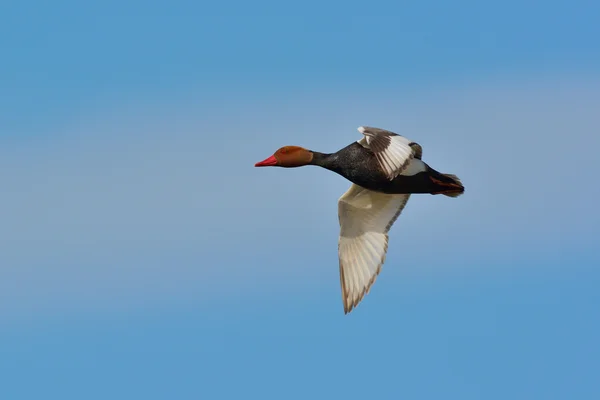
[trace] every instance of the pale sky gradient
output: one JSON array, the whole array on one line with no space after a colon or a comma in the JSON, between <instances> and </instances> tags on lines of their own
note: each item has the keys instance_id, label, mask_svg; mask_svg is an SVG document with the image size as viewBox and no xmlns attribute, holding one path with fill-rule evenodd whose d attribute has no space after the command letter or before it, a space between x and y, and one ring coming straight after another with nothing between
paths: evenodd
<instances>
[{"instance_id":1,"label":"pale sky gradient","mask_svg":"<svg viewBox=\"0 0 600 400\"><path fill-rule=\"evenodd\" d=\"M600 189L587 184L594 181L595 148L600 144L594 130L600 119L600 82L562 79L558 81L499 82L424 92L409 99L389 93L353 93L354 99L318 99L306 95L280 106L267 99L245 108L235 105L225 111L238 118L224 126L225 112L204 115L202 103L158 110L138 110L130 115L109 114L110 119L81 122L56 133L60 138L53 142L44 137L29 139L26 144L12 140L1 149L1 178L5 186L0 237L7 246L1 257L2 316L39 311L64 313L72 309L124 307L166 302L183 295L208 297L231 296L231 290L262 291L270 285L312 285L321 277L336 275L337 200L350 184L330 172L309 168L290 170L252 168L253 164L284 144L299 144L316 150L333 151L360 137L356 126L376 123L406 135L424 146L424 158L439 170L456 173L464 180L468 193L459 200L415 195L393 234L389 260L407 260L401 270L392 267L386 274L416 274L458 254L467 266L492 257L507 262L518 250L553 258L591 244L600 224L596 203ZM272 259L269 243L277 243L280 252L294 252L293 262L305 266L284 268ZM297 122L284 112L288 108L304 110ZM439 252L427 253L431 240L439 241ZM303 238L317 226L309 245ZM313 263L314 257L324 257L323 262ZM293 274L293 281L279 274ZM243 251L244 265L237 262Z\"/></svg>"}]
</instances>

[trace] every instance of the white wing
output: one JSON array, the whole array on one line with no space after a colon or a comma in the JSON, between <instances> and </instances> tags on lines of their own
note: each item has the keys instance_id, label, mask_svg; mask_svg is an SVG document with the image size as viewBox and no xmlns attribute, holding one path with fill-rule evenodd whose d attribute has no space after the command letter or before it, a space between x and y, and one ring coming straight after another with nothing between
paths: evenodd
<instances>
[{"instance_id":1,"label":"white wing","mask_svg":"<svg viewBox=\"0 0 600 400\"><path fill-rule=\"evenodd\" d=\"M376 279L385 260L388 244L388 232L408 201L410 194L384 194L365 189L357 185L353 184L347 192L341 196L338 202L338 210L340 226L340 233L338 250L339 254L340 278L344 310L346 314L356 306L369 291Z\"/></svg>"},{"instance_id":2,"label":"white wing","mask_svg":"<svg viewBox=\"0 0 600 400\"><path fill-rule=\"evenodd\" d=\"M360 126L357 130L366 136L358 142L373 152L380 166L390 180L401 174L408 166L413 158L421 159L422 151L421 146L404 137L393 132L377 128Z\"/></svg>"}]
</instances>

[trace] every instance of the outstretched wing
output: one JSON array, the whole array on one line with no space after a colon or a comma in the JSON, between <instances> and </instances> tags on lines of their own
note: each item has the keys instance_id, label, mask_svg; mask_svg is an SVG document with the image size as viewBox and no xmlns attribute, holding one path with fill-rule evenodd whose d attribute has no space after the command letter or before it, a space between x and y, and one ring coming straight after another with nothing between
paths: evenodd
<instances>
[{"instance_id":1,"label":"outstretched wing","mask_svg":"<svg viewBox=\"0 0 600 400\"><path fill-rule=\"evenodd\" d=\"M365 136L359 143L373 152L380 166L390 180L392 180L406 169L413 158L421 159L422 155L422 149L420 145L402 136L387 130L371 127L364 127L362 126L357 129Z\"/></svg>"},{"instance_id":2,"label":"outstretched wing","mask_svg":"<svg viewBox=\"0 0 600 400\"><path fill-rule=\"evenodd\" d=\"M376 279L385 260L388 246L388 232L404 208L410 196L409 194L384 194L365 189L357 185L353 184L345 194L341 196L338 202L338 211L340 227L340 233L338 249L339 257L340 278L344 311L347 314L358 304L369 291Z\"/></svg>"}]
</instances>

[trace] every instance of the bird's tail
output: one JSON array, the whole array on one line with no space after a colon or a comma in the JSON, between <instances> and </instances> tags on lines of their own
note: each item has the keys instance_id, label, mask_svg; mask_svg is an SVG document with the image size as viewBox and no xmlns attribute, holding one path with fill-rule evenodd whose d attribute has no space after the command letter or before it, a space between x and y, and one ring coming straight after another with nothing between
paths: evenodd
<instances>
[{"instance_id":1,"label":"bird's tail","mask_svg":"<svg viewBox=\"0 0 600 400\"><path fill-rule=\"evenodd\" d=\"M451 197L458 197L464 193L465 189L459 178L455 175L451 174L443 174L431 169L429 177L433 183L434 187L431 194L442 194Z\"/></svg>"}]
</instances>

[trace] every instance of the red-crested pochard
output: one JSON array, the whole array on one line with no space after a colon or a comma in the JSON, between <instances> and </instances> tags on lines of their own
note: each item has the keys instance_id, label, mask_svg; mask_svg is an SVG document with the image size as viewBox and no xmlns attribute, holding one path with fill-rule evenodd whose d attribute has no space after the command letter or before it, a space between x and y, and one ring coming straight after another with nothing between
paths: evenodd
<instances>
[{"instance_id":1,"label":"red-crested pochard","mask_svg":"<svg viewBox=\"0 0 600 400\"><path fill-rule=\"evenodd\" d=\"M387 130L371 127L359 127L358 131L363 134L363 138L332 154L321 153L296 146L286 146L279 149L270 157L254 165L258 167L274 166L291 168L312 165L322 167L337 173L352 182L351 188L338 199L338 211L340 230L338 249L340 278L344 310L346 314L353 310L368 292L375 281L385 260L388 246L388 232L404 208L411 194L424 193L458 197L465 191L462 183L455 175L439 173L421 160L422 150L420 145L402 136Z\"/></svg>"}]
</instances>

